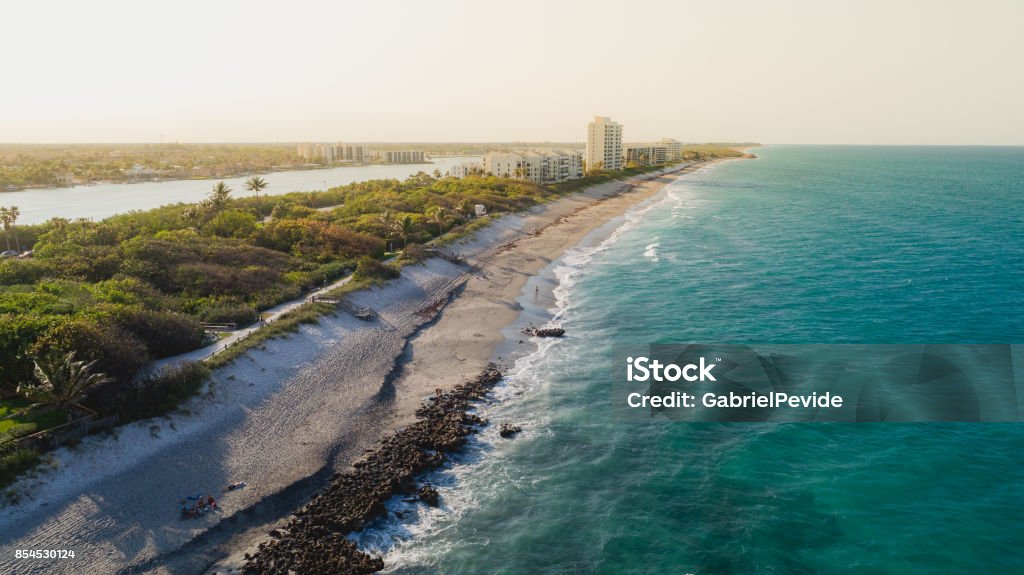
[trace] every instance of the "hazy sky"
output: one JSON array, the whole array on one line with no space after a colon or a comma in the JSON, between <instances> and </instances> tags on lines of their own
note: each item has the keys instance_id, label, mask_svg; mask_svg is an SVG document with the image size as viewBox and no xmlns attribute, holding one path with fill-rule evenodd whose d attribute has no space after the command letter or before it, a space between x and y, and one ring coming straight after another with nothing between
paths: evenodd
<instances>
[{"instance_id":1,"label":"hazy sky","mask_svg":"<svg viewBox=\"0 0 1024 575\"><path fill-rule=\"evenodd\" d=\"M955 2L943 0L579 1L317 1L231 2L214 0L165 2L78 0L62 2L7 2L0 37L4 81L0 91L0 142L257 141L582 141L591 115L609 115L624 124L627 142L672 136L687 141L758 141L766 143L905 143L1024 144L1024 0Z\"/></svg>"}]
</instances>

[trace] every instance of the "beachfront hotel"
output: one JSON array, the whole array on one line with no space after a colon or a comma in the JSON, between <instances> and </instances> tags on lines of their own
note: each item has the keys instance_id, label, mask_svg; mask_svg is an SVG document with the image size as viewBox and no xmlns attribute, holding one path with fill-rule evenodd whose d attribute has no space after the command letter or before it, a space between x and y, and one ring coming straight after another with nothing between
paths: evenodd
<instances>
[{"instance_id":1,"label":"beachfront hotel","mask_svg":"<svg viewBox=\"0 0 1024 575\"><path fill-rule=\"evenodd\" d=\"M627 167L631 164L643 166L660 164L673 161L679 161L682 157L682 142L669 138L663 138L658 143L626 144L624 156Z\"/></svg>"},{"instance_id":2,"label":"beachfront hotel","mask_svg":"<svg viewBox=\"0 0 1024 575\"><path fill-rule=\"evenodd\" d=\"M583 154L572 150L550 150L548 151L501 152L490 152L484 155L481 167L484 173L500 177L520 178L541 184L553 184L583 177Z\"/></svg>"},{"instance_id":3,"label":"beachfront hotel","mask_svg":"<svg viewBox=\"0 0 1024 575\"><path fill-rule=\"evenodd\" d=\"M588 124L588 132L586 152L586 169L621 170L624 166L624 158L622 140L623 127L619 123L612 121L609 117L595 116L594 120Z\"/></svg>"}]
</instances>

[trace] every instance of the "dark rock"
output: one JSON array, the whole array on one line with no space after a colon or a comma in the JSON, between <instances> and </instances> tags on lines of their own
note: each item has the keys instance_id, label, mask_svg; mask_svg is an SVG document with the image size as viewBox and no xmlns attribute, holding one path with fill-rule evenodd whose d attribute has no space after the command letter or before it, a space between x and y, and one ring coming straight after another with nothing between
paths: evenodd
<instances>
[{"instance_id":1,"label":"dark rock","mask_svg":"<svg viewBox=\"0 0 1024 575\"><path fill-rule=\"evenodd\" d=\"M539 337L561 337L565 334L565 330L561 328L537 328L529 327L523 329L522 332L527 335Z\"/></svg>"},{"instance_id":2,"label":"dark rock","mask_svg":"<svg viewBox=\"0 0 1024 575\"><path fill-rule=\"evenodd\" d=\"M437 507L439 504L439 493L432 487L428 485L421 487L417 493L418 496L423 502L432 507Z\"/></svg>"},{"instance_id":3,"label":"dark rock","mask_svg":"<svg viewBox=\"0 0 1024 575\"><path fill-rule=\"evenodd\" d=\"M504 438L510 437L522 431L521 427L510 423L503 423L500 427L499 432L500 436Z\"/></svg>"}]
</instances>

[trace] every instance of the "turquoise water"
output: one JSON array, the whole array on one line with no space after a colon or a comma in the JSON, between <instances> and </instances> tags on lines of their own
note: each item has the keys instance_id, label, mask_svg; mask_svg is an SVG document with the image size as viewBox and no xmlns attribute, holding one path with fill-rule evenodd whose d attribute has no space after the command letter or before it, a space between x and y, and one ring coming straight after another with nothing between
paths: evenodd
<instances>
[{"instance_id":1,"label":"turquoise water","mask_svg":"<svg viewBox=\"0 0 1024 575\"><path fill-rule=\"evenodd\" d=\"M510 442L487 430L458 464L430 478L439 485L446 508L435 511L396 501L406 519L386 522L362 537L364 546L381 551L394 573L889 573L1024 573L1024 429L1018 424L760 424L624 423L613 418L609 391L613 345L661 342L875 343L1022 343L1024 334L1024 148L767 147L758 150L761 160L728 162L685 178L627 217L609 240L568 254L553 270L559 281L557 318L570 337L543 343L537 352L520 360L495 403L482 409L492 421L519 421L525 433Z\"/></svg>"}]
</instances>

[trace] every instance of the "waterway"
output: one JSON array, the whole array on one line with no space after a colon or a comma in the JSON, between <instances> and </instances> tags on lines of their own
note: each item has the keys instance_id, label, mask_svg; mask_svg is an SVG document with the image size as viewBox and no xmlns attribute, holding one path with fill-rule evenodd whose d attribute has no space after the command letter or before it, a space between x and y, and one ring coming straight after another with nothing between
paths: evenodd
<instances>
[{"instance_id":1,"label":"waterway","mask_svg":"<svg viewBox=\"0 0 1024 575\"><path fill-rule=\"evenodd\" d=\"M205 197L218 180L213 179L130 183L112 183L56 188L38 188L0 193L0 206L18 206L20 213L18 224L40 223L54 217L100 219L113 215L135 210L145 210L180 202L196 202ZM416 164L353 166L321 169L275 172L261 175L270 185L261 194L278 195L298 191L316 191L356 182L377 179L404 179L420 171L431 173L435 170L445 173L453 166L479 158L462 156L435 158L432 163ZM236 197L251 195L244 187L245 177L224 178Z\"/></svg>"}]
</instances>

